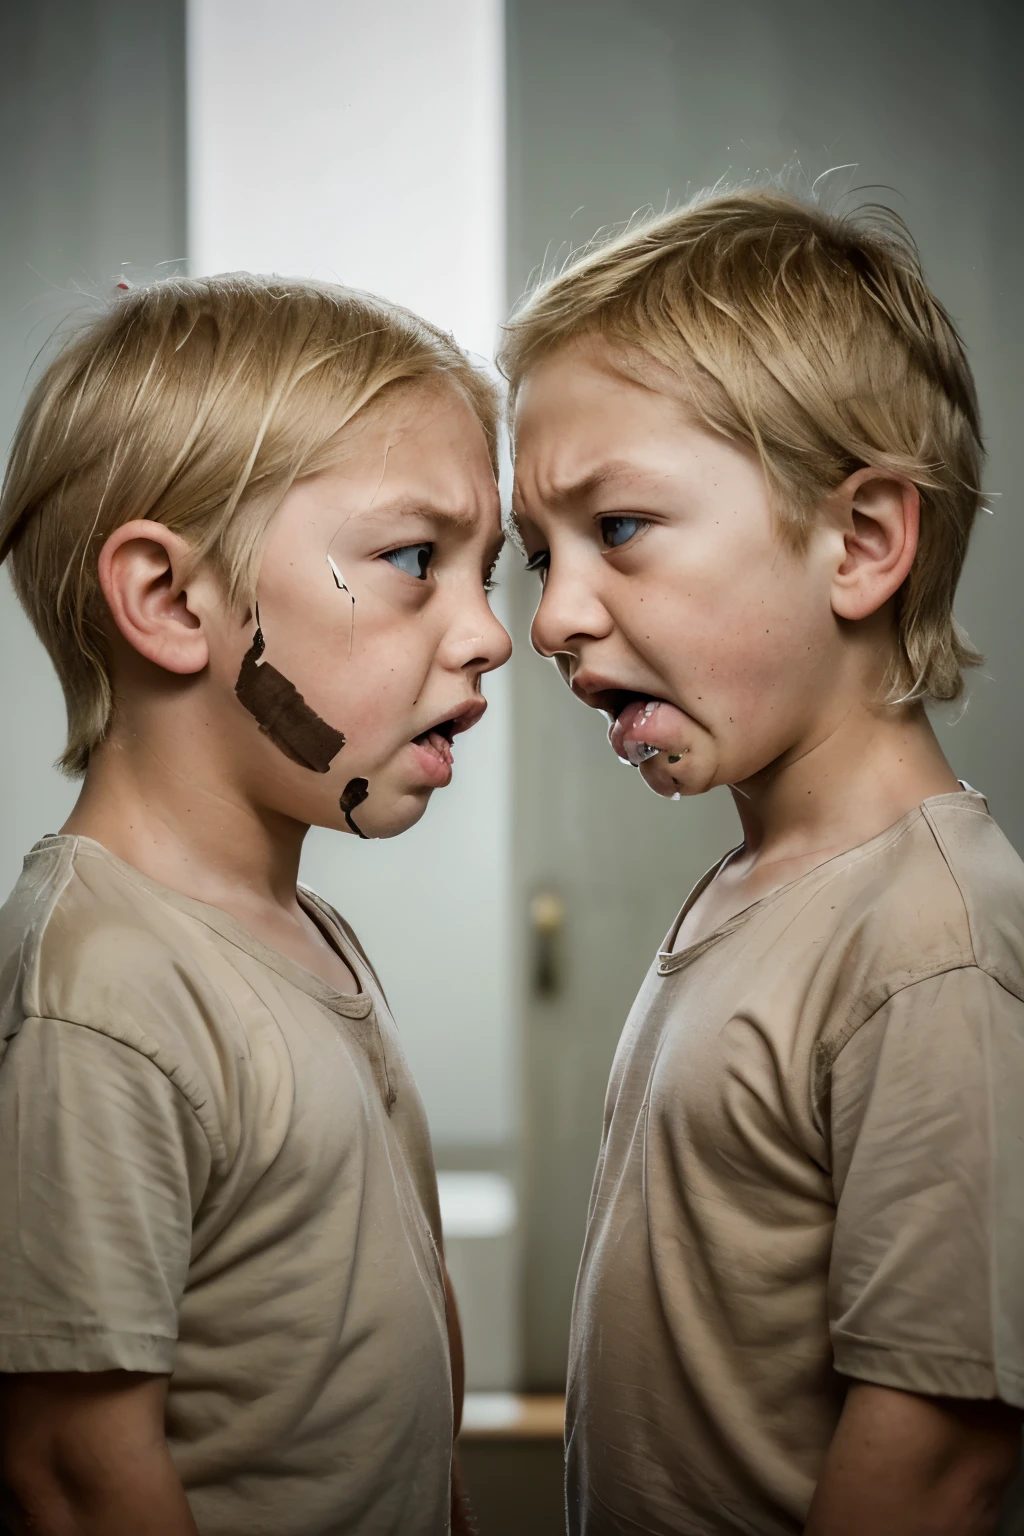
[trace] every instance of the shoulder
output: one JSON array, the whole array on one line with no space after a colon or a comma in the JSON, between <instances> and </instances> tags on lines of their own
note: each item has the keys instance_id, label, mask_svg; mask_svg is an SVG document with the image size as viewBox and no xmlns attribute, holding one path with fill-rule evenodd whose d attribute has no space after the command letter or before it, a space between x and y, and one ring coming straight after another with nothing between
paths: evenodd
<instances>
[{"instance_id":1,"label":"shoulder","mask_svg":"<svg viewBox=\"0 0 1024 1536\"><path fill-rule=\"evenodd\" d=\"M922 810L950 880L955 884L976 965L1017 997L1024 1000L1024 863L989 813L981 795L948 796L925 803Z\"/></svg>"},{"instance_id":2,"label":"shoulder","mask_svg":"<svg viewBox=\"0 0 1024 1536\"><path fill-rule=\"evenodd\" d=\"M26 858L23 873L0 914L0 1039L13 1037L27 1018L49 1018L84 1027L147 1056L193 1100L200 1102L208 1098L207 1068L217 1055L211 1037L225 1018L224 1003L203 952L205 937L201 926L160 898L146 883L97 846L69 836L44 840Z\"/></svg>"},{"instance_id":3,"label":"shoulder","mask_svg":"<svg viewBox=\"0 0 1024 1536\"><path fill-rule=\"evenodd\" d=\"M827 894L836 926L822 956L831 994L840 1005L831 1015L841 1034L847 1035L902 989L964 967L987 973L1016 996L1024 999L1024 865L995 823L981 795L965 792L930 799L888 833L842 862L818 893L823 902Z\"/></svg>"}]
</instances>

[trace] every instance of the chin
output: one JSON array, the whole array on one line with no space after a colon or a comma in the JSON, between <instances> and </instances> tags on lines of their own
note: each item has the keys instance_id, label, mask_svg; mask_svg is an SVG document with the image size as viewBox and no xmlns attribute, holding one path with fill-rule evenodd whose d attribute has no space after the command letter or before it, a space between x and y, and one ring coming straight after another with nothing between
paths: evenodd
<instances>
[{"instance_id":1,"label":"chin","mask_svg":"<svg viewBox=\"0 0 1024 1536\"><path fill-rule=\"evenodd\" d=\"M718 772L719 766L718 762L686 761L670 766L662 756L641 765L638 771L646 786L662 798L698 796L727 781Z\"/></svg>"},{"instance_id":2,"label":"chin","mask_svg":"<svg viewBox=\"0 0 1024 1536\"><path fill-rule=\"evenodd\" d=\"M398 795L389 806L378 805L371 810L369 800L361 809L362 815L356 812L355 819L365 837L372 840L380 840L394 838L409 830L418 823L426 811L432 791L427 789Z\"/></svg>"}]
</instances>

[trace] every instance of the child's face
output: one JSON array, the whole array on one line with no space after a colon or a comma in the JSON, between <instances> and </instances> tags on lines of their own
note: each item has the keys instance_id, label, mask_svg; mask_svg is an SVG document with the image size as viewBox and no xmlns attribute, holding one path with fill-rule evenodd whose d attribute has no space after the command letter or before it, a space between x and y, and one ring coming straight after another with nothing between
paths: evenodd
<instances>
[{"instance_id":1,"label":"child's face","mask_svg":"<svg viewBox=\"0 0 1024 1536\"><path fill-rule=\"evenodd\" d=\"M395 835L419 820L432 791L451 782L451 737L476 723L486 708L480 687L482 675L508 660L511 640L488 606L487 581L502 544L498 495L483 432L470 406L452 386L437 384L401 387L386 394L347 430L337 465L296 483L273 519L258 582L260 649L253 616L241 631L226 628L216 661L221 689L238 695L229 703L255 801L298 820L376 836Z\"/></svg>"},{"instance_id":2,"label":"child's face","mask_svg":"<svg viewBox=\"0 0 1024 1536\"><path fill-rule=\"evenodd\" d=\"M663 795L700 793L718 784L742 782L768 766L809 750L834 721L844 662L842 636L830 604L831 579L842 554L842 535L825 521L800 554L782 542L771 514L764 477L757 456L697 423L679 398L653 387L663 383L651 369L649 386L613 367L607 345L590 339L568 345L541 362L526 382L517 408L515 509L530 558L545 582L532 630L533 645L544 655L554 656L577 697L610 715L610 741L619 756L637 764L648 785Z\"/></svg>"}]
</instances>

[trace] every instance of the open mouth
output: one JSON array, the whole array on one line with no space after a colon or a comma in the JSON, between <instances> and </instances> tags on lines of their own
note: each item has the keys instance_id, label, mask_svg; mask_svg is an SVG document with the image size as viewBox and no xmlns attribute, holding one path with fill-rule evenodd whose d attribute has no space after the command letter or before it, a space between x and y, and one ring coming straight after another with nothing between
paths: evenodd
<instances>
[{"instance_id":1,"label":"open mouth","mask_svg":"<svg viewBox=\"0 0 1024 1536\"><path fill-rule=\"evenodd\" d=\"M649 703L655 704L664 702L650 694L626 689L609 689L588 695L587 702L607 714L613 723L629 705L636 704L645 705Z\"/></svg>"},{"instance_id":2,"label":"open mouth","mask_svg":"<svg viewBox=\"0 0 1024 1536\"><path fill-rule=\"evenodd\" d=\"M692 723L678 707L659 697L627 690L609 690L599 704L612 718L608 740L619 758L636 768L663 752L669 753L669 762L689 752L688 739Z\"/></svg>"},{"instance_id":3,"label":"open mouth","mask_svg":"<svg viewBox=\"0 0 1024 1536\"><path fill-rule=\"evenodd\" d=\"M440 761L450 768L454 760L452 746L452 740L458 728L458 722L453 718L437 724L413 738L414 744L424 747L435 753Z\"/></svg>"}]
</instances>

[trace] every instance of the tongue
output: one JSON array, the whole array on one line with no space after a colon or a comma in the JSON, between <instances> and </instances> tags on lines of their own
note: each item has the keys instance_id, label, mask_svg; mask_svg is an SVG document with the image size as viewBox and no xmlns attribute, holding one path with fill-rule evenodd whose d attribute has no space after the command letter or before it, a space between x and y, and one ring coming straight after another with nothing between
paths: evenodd
<instances>
[{"instance_id":1,"label":"tongue","mask_svg":"<svg viewBox=\"0 0 1024 1536\"><path fill-rule=\"evenodd\" d=\"M636 766L661 751L672 753L684 751L690 722L685 714L673 705L652 699L634 701L624 707L611 727L608 739L617 756Z\"/></svg>"},{"instance_id":2,"label":"tongue","mask_svg":"<svg viewBox=\"0 0 1024 1536\"><path fill-rule=\"evenodd\" d=\"M425 734L425 741L450 767L453 762L453 754L451 746L447 738L437 731L431 730Z\"/></svg>"}]
</instances>

